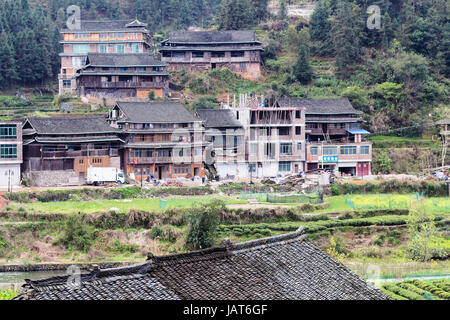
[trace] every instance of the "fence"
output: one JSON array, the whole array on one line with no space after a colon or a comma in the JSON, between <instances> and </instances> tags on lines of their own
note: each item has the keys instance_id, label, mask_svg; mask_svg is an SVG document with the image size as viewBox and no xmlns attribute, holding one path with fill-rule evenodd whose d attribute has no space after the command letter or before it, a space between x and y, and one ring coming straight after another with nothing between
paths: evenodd
<instances>
[{"instance_id":1,"label":"fence","mask_svg":"<svg viewBox=\"0 0 450 320\"><path fill-rule=\"evenodd\" d=\"M296 194L288 193L290 194L276 193L259 193L245 192L245 191L240 193L240 198L246 200L251 199L255 199L259 202L278 203L309 203L314 204L323 203L323 194L318 192L307 194Z\"/></svg>"}]
</instances>

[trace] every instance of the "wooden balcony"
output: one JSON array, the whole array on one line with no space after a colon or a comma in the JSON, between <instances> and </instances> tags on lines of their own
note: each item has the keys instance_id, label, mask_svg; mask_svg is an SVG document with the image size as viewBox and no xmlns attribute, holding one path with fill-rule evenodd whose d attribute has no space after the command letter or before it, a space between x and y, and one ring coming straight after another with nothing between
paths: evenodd
<instances>
[{"instance_id":1,"label":"wooden balcony","mask_svg":"<svg viewBox=\"0 0 450 320\"><path fill-rule=\"evenodd\" d=\"M117 82L103 82L91 85L85 85L86 87L107 88L163 88L165 87L165 83L161 82L133 82L119 81Z\"/></svg>"},{"instance_id":2,"label":"wooden balcony","mask_svg":"<svg viewBox=\"0 0 450 320\"><path fill-rule=\"evenodd\" d=\"M42 158L51 159L62 159L66 158L87 157L100 157L105 156L116 157L120 155L118 149L99 149L97 150L89 150L67 151L43 151L41 155Z\"/></svg>"}]
</instances>

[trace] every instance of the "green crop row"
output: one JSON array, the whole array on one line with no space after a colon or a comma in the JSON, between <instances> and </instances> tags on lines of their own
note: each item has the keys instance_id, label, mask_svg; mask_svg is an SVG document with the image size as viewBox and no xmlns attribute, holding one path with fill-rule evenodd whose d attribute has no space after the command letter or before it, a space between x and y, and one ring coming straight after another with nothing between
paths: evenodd
<instances>
[{"instance_id":1,"label":"green crop row","mask_svg":"<svg viewBox=\"0 0 450 320\"><path fill-rule=\"evenodd\" d=\"M450 281L446 279L441 280L428 281L416 280L409 280L396 283L387 283L382 285L380 289L385 293L397 300L439 300L443 299L446 300L450 300L450 291L448 290L450 287Z\"/></svg>"}]
</instances>

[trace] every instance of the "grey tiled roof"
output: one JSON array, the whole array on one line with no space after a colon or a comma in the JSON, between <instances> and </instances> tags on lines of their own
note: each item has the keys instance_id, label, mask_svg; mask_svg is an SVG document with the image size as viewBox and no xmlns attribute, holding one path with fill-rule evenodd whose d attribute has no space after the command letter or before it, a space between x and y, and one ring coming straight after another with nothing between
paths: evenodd
<instances>
[{"instance_id":1,"label":"grey tiled roof","mask_svg":"<svg viewBox=\"0 0 450 320\"><path fill-rule=\"evenodd\" d=\"M70 30L68 29L63 29L62 32L79 31L96 31L100 32L117 31L132 31L136 29L137 26L139 30L141 29L145 29L146 25L145 23L138 22L134 19L130 19L126 20L100 20L96 21L86 20L81 20L81 29Z\"/></svg>"},{"instance_id":2,"label":"grey tiled roof","mask_svg":"<svg viewBox=\"0 0 450 320\"><path fill-rule=\"evenodd\" d=\"M186 253L157 257L151 256L147 262L135 266L92 271L81 276L80 286L76 288L70 287L67 276L61 276L38 281L27 280L20 295L15 299L49 300L70 299L164 299L223 300L240 299L271 300L275 299L354 300L376 300L389 299L385 294L368 283L305 239L302 228L296 232L237 244L229 243L219 247Z\"/></svg>"},{"instance_id":3,"label":"grey tiled roof","mask_svg":"<svg viewBox=\"0 0 450 320\"><path fill-rule=\"evenodd\" d=\"M200 119L195 116L189 111L186 108L181 102L117 102L117 106L122 110L126 117L122 122L152 123L185 123L201 121Z\"/></svg>"},{"instance_id":4,"label":"grey tiled roof","mask_svg":"<svg viewBox=\"0 0 450 320\"><path fill-rule=\"evenodd\" d=\"M316 99L310 99L288 98L282 98L278 100L280 107L305 107L305 112L308 116L308 114L321 114L319 115L328 114L362 114L362 112L355 109L347 98L338 98Z\"/></svg>"},{"instance_id":5,"label":"grey tiled roof","mask_svg":"<svg viewBox=\"0 0 450 320\"><path fill-rule=\"evenodd\" d=\"M166 41L169 43L250 43L256 41L255 36L255 31L251 30L240 30L238 31L183 31L171 32L168 40Z\"/></svg>"},{"instance_id":6,"label":"grey tiled roof","mask_svg":"<svg viewBox=\"0 0 450 320\"><path fill-rule=\"evenodd\" d=\"M39 134L72 134L95 133L95 134L108 132L113 133L119 132L119 130L111 127L106 121L106 117L99 116L93 117L86 117L44 118L27 118L28 121L36 131Z\"/></svg>"},{"instance_id":7,"label":"grey tiled roof","mask_svg":"<svg viewBox=\"0 0 450 320\"><path fill-rule=\"evenodd\" d=\"M168 64L156 59L151 55L147 53L133 54L108 54L90 53L86 61L86 64L90 64L91 66L106 67L135 67L158 66L165 66Z\"/></svg>"},{"instance_id":8,"label":"grey tiled roof","mask_svg":"<svg viewBox=\"0 0 450 320\"><path fill-rule=\"evenodd\" d=\"M228 109L197 109L196 112L197 114L204 122L205 127L209 128L232 127L237 127L241 128L242 124L238 121L232 111Z\"/></svg>"}]
</instances>

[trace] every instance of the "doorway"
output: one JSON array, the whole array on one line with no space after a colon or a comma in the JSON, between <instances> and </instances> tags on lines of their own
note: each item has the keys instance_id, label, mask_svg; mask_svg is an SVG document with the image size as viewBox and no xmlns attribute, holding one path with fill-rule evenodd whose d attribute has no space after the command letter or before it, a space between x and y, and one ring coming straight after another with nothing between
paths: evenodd
<instances>
[{"instance_id":1,"label":"doorway","mask_svg":"<svg viewBox=\"0 0 450 320\"><path fill-rule=\"evenodd\" d=\"M199 176L199 168L194 168L194 177L197 176Z\"/></svg>"}]
</instances>

